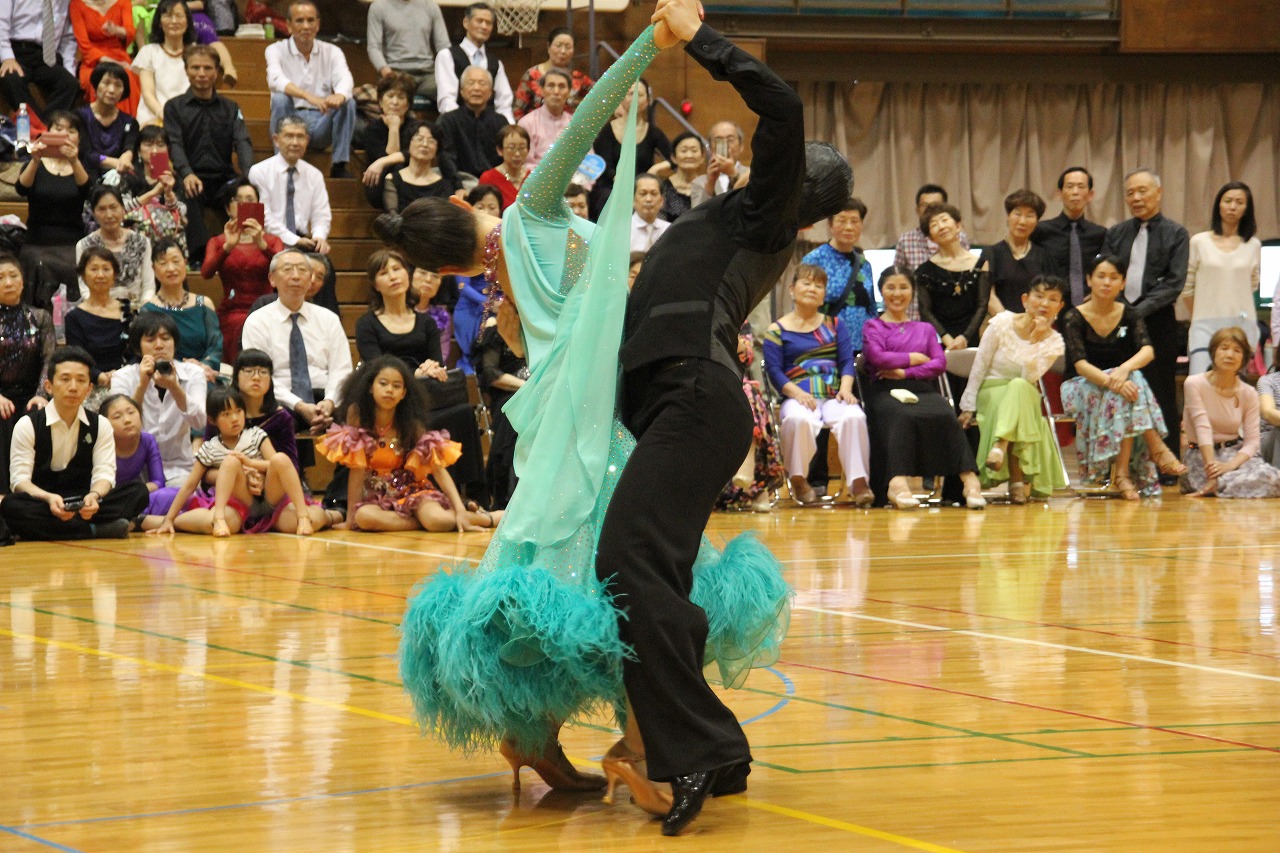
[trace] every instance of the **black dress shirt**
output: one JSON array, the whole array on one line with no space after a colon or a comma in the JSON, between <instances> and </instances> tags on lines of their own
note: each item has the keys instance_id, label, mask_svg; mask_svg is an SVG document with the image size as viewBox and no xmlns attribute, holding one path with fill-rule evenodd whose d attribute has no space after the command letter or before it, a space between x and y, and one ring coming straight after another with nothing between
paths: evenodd
<instances>
[{"instance_id":1,"label":"black dress shirt","mask_svg":"<svg viewBox=\"0 0 1280 853\"><path fill-rule=\"evenodd\" d=\"M1189 251L1189 234L1183 226L1158 213L1148 220L1148 248L1142 284L1142 296L1133 304L1138 316L1145 318L1163 308L1171 308L1184 288L1188 269ZM1108 229L1101 254L1112 254L1128 263L1134 241L1142 222L1134 217Z\"/></svg>"},{"instance_id":2,"label":"black dress shirt","mask_svg":"<svg viewBox=\"0 0 1280 853\"><path fill-rule=\"evenodd\" d=\"M714 197L680 217L648 254L628 302L621 361L627 371L667 358L695 357L713 360L740 374L742 367L737 357L738 333L750 310L771 290L791 259L798 226L800 194L805 170L803 107L798 95L762 63L736 47L705 23L684 50L716 79L730 82L760 120L752 138L753 166L751 181L744 187Z\"/></svg>"},{"instance_id":3,"label":"black dress shirt","mask_svg":"<svg viewBox=\"0 0 1280 853\"><path fill-rule=\"evenodd\" d=\"M164 106L164 128L170 139L170 154L175 176L179 184L193 172L204 181L225 181L238 174L246 176L254 161L251 141L240 109L235 102L215 93L210 99L200 99L189 91L169 100ZM236 158L236 166L231 165L233 151Z\"/></svg>"},{"instance_id":4,"label":"black dress shirt","mask_svg":"<svg viewBox=\"0 0 1280 853\"><path fill-rule=\"evenodd\" d=\"M477 177L490 168L495 168L502 160L499 150L498 133L509 122L490 105L477 117L468 106L463 105L440 116L436 123L442 154L446 152L451 155L457 169Z\"/></svg>"},{"instance_id":5,"label":"black dress shirt","mask_svg":"<svg viewBox=\"0 0 1280 853\"><path fill-rule=\"evenodd\" d=\"M1101 254L1107 231L1105 227L1082 218L1073 221L1063 212L1057 216L1040 222L1031 237L1032 242L1046 250L1053 267L1053 272L1070 282L1070 243L1072 222L1076 223L1081 251L1081 270L1083 275L1091 260ZM1089 294L1085 283L1085 296Z\"/></svg>"}]
</instances>

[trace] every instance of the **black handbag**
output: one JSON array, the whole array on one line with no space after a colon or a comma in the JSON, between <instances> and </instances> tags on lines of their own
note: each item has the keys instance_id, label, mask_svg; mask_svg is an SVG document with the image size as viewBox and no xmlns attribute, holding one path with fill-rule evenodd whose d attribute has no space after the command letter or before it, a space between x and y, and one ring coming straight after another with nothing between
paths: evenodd
<instances>
[{"instance_id":1,"label":"black handbag","mask_svg":"<svg viewBox=\"0 0 1280 853\"><path fill-rule=\"evenodd\" d=\"M470 403L467 384L467 377L461 369L456 368L447 370L448 380L442 381L429 377L422 377L420 381L427 396L432 410L440 410L459 405L466 405Z\"/></svg>"}]
</instances>

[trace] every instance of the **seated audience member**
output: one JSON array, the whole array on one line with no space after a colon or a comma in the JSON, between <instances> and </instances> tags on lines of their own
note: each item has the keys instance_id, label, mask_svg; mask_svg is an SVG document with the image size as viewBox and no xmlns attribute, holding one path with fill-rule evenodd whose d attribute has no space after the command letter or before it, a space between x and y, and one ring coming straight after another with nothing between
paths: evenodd
<instances>
[{"instance_id":1,"label":"seated audience member","mask_svg":"<svg viewBox=\"0 0 1280 853\"><path fill-rule=\"evenodd\" d=\"M793 499L801 505L811 505L818 500L807 481L807 473L816 448L816 439L823 428L830 429L837 442L845 480L846 500L860 507L870 506L874 499L867 482L869 446L867 420L853 392L855 378L854 353L846 330L838 318L826 318L818 311L825 299L827 277L821 268L802 263L789 290L795 307L768 327L763 352L769 379L784 400L780 412L783 454Z\"/></svg>"},{"instance_id":2,"label":"seated audience member","mask_svg":"<svg viewBox=\"0 0 1280 853\"><path fill-rule=\"evenodd\" d=\"M1065 346L1067 380L1060 389L1065 412L1076 419L1076 446L1082 478L1088 483L1110 482L1127 501L1160 494L1159 474L1180 475L1186 470L1162 439L1168 432L1163 415L1141 370L1151 362L1154 354L1145 324L1130 305L1118 300L1124 288L1126 264L1118 257L1102 255L1086 266L1090 299L1064 313L1061 323Z\"/></svg>"},{"instance_id":3,"label":"seated audience member","mask_svg":"<svg viewBox=\"0 0 1280 853\"><path fill-rule=\"evenodd\" d=\"M626 123L633 99L638 99L637 111L635 172L637 176L655 168L665 174L671 168L669 164L673 155L669 140L652 120L652 93L648 82L641 78L616 110L610 123L601 129L593 144L593 152L604 160L605 168L591 189L591 211L594 217L598 217L612 190L621 153L622 142Z\"/></svg>"},{"instance_id":4,"label":"seated audience member","mask_svg":"<svg viewBox=\"0 0 1280 853\"><path fill-rule=\"evenodd\" d=\"M321 432L330 425L340 387L352 371L350 349L340 319L334 312L304 301L313 281L312 267L306 254L295 248L286 248L271 259L269 278L279 297L276 301L250 314L243 327L241 349L255 348L266 352L274 366L273 385L278 401L292 411L300 428Z\"/></svg>"},{"instance_id":5,"label":"seated audience member","mask_svg":"<svg viewBox=\"0 0 1280 853\"><path fill-rule=\"evenodd\" d=\"M939 246L934 242L926 229L918 227L913 227L898 237L895 248L894 266L904 267L914 271L939 251ZM944 188L935 184L925 184L918 189L915 197L916 201L915 208L917 220L923 216L926 209L933 205L948 204L948 194ZM921 319L917 303L913 302L909 310L910 319ZM962 228L959 232L959 242L967 250L970 244ZM956 223L960 223L957 214Z\"/></svg>"},{"instance_id":6,"label":"seated audience member","mask_svg":"<svg viewBox=\"0 0 1280 853\"><path fill-rule=\"evenodd\" d=\"M137 480L117 484L113 430L104 417L86 412L82 405L91 388L91 356L76 347L61 347L49 359L45 385L51 399L46 407L23 416L14 427L9 453L10 494L0 504L0 515L13 533L25 540L59 540L128 537L131 519L140 514L147 504L147 488Z\"/></svg>"},{"instance_id":7,"label":"seated audience member","mask_svg":"<svg viewBox=\"0 0 1280 853\"><path fill-rule=\"evenodd\" d=\"M849 336L851 345L855 353L862 350L862 329L865 322L876 314L876 305L873 293L871 264L858 248L867 213L866 205L857 198L851 198L840 212L828 219L829 241L819 246L804 256L802 262L819 267L826 273L827 288L822 309L826 315L838 318Z\"/></svg>"},{"instance_id":8,"label":"seated audience member","mask_svg":"<svg viewBox=\"0 0 1280 853\"><path fill-rule=\"evenodd\" d=\"M454 337L453 306L456 302L456 283L452 276L446 278L440 275L418 267L413 272L411 279L411 288L416 296L415 311L429 315L436 324L440 332L443 363L450 362L451 344Z\"/></svg>"},{"instance_id":9,"label":"seated audience member","mask_svg":"<svg viewBox=\"0 0 1280 853\"><path fill-rule=\"evenodd\" d=\"M785 480L786 470L782 460L779 438L773 422L768 403L761 392L761 386L744 368L743 389L751 408L754 424L752 445L742 465L716 501L716 508L720 510L751 510L757 512L770 512L773 506L772 492L781 486ZM745 366L749 366L755 357L750 324L745 322L739 333L738 359ZM630 282L632 286L643 259L632 252L631 261Z\"/></svg>"},{"instance_id":10,"label":"seated audience member","mask_svg":"<svg viewBox=\"0 0 1280 853\"><path fill-rule=\"evenodd\" d=\"M428 407L419 383L401 359L387 355L363 363L345 387L342 408L344 425L333 425L317 445L330 461L349 468L347 528L370 531L402 531L423 529L429 532L472 531L495 526L502 513L475 512L466 507L447 469L462 453L460 444L450 440L448 432L427 430Z\"/></svg>"},{"instance_id":11,"label":"seated audience member","mask_svg":"<svg viewBox=\"0 0 1280 853\"><path fill-rule=\"evenodd\" d=\"M130 355L140 361L114 371L111 386L112 393L126 393L142 407L143 428L155 436L164 464L166 485L179 486L191 471L193 462L191 431L205 426L206 376L200 366L174 359L179 339L178 325L168 313L141 312L131 323L128 345Z\"/></svg>"},{"instance_id":12,"label":"seated audience member","mask_svg":"<svg viewBox=\"0 0 1280 853\"><path fill-rule=\"evenodd\" d=\"M988 247L978 261L978 268L987 270L990 278L990 293L988 301L988 314L993 317L1003 311L1022 312L1022 295L1027 292L1031 281L1037 277L1057 273L1046 249L1031 241L1031 236L1044 213L1046 203L1031 190L1022 189L1012 193L1003 200L1007 215L1007 230L1005 239Z\"/></svg>"},{"instance_id":13,"label":"seated audience member","mask_svg":"<svg viewBox=\"0 0 1280 853\"><path fill-rule=\"evenodd\" d=\"M498 137L501 162L495 167L485 171L479 176L480 182L497 187L501 193L503 210L514 203L521 187L533 168L526 162L530 147L530 135L524 128L517 125L508 125L500 129Z\"/></svg>"},{"instance_id":14,"label":"seated audience member","mask_svg":"<svg viewBox=\"0 0 1280 853\"><path fill-rule=\"evenodd\" d=\"M127 81L122 101L125 111L131 115L136 115L140 90L137 79L127 69L131 62L128 50L133 45L135 31L130 0L70 0L68 13L80 52L79 82L86 102L93 105L98 94L98 83L92 79L95 71L102 65L114 66Z\"/></svg>"},{"instance_id":15,"label":"seated audience member","mask_svg":"<svg viewBox=\"0 0 1280 853\"><path fill-rule=\"evenodd\" d=\"M164 126L170 138L170 153L175 174L181 182L187 205L187 242L193 261L201 263L208 239L205 212L216 204L220 214L223 188L230 181L245 176L253 162L252 146L241 111L235 102L216 93L215 85L221 72L216 54L208 46L194 45L185 51L186 68L190 84L189 91L172 99L165 105Z\"/></svg>"},{"instance_id":16,"label":"seated audience member","mask_svg":"<svg viewBox=\"0 0 1280 853\"><path fill-rule=\"evenodd\" d=\"M490 84L485 100L507 124L516 121L512 111L513 94L502 62L487 53L486 45L493 31L496 14L488 4L482 2L469 5L464 12L463 27L466 34L460 43L436 54L434 71L436 84L438 113L442 116L461 107L460 101L466 101L465 70L473 66L487 71Z\"/></svg>"},{"instance_id":17,"label":"seated audience member","mask_svg":"<svg viewBox=\"0 0 1280 853\"><path fill-rule=\"evenodd\" d=\"M522 114L517 124L529 134L529 155L526 161L530 167L536 166L551 145L568 125L572 116L566 105L571 93L570 75L561 68L551 68L542 77L541 90L543 94L540 106Z\"/></svg>"},{"instance_id":18,"label":"seated audience member","mask_svg":"<svg viewBox=\"0 0 1280 853\"><path fill-rule=\"evenodd\" d=\"M376 87L380 118L369 121L360 134L360 146L364 151L368 164L362 176L366 196L372 206L382 208L383 181L386 175L406 162L410 138L416 126L407 116L413 98L414 80L406 74L394 73L380 79ZM380 0L392 4L402 4L406 0ZM422 0L429 3L433 0Z\"/></svg>"},{"instance_id":19,"label":"seated audience member","mask_svg":"<svg viewBox=\"0 0 1280 853\"><path fill-rule=\"evenodd\" d=\"M407 164L403 169L391 169L383 181L383 209L392 212L398 212L417 199L430 197L447 198L459 188L458 177L451 160L446 156L442 156L435 128L427 123L419 123L414 128L409 139Z\"/></svg>"},{"instance_id":20,"label":"seated audience member","mask_svg":"<svg viewBox=\"0 0 1280 853\"><path fill-rule=\"evenodd\" d=\"M345 178L350 176L347 169L355 126L356 107L353 95L353 79L342 50L336 45L316 39L320 24L317 6L310 2L292 2L289 7L291 38L267 46L266 53L268 87L271 92L271 128L273 135L279 132L281 121L287 116L297 116L308 128L310 150L320 151L332 146L330 177Z\"/></svg>"},{"instance_id":21,"label":"seated audience member","mask_svg":"<svg viewBox=\"0 0 1280 853\"><path fill-rule=\"evenodd\" d=\"M367 13L366 34L367 53L372 67L378 71L381 81L399 74L409 78L408 103L419 97L425 109L436 101L435 57L449 49L449 36L441 9L434 0L373 0Z\"/></svg>"},{"instance_id":22,"label":"seated audience member","mask_svg":"<svg viewBox=\"0 0 1280 853\"><path fill-rule=\"evenodd\" d=\"M556 27L549 32L547 38L547 59L529 68L523 75L514 93L513 116L515 120L520 121L546 104L548 98L547 83L553 72L562 76L568 85L563 106L570 112L581 102L594 83L589 76L578 70L571 70L575 53L575 40L571 30L566 27Z\"/></svg>"},{"instance_id":23,"label":"seated audience member","mask_svg":"<svg viewBox=\"0 0 1280 853\"><path fill-rule=\"evenodd\" d=\"M140 124L145 125L162 122L165 106L169 100L186 92L190 86L184 62L185 48L196 43L195 32L189 8L183 0L161 0L151 21L148 44L140 46L131 66L139 79L140 99L136 114Z\"/></svg>"},{"instance_id":24,"label":"seated audience member","mask_svg":"<svg viewBox=\"0 0 1280 853\"><path fill-rule=\"evenodd\" d=\"M206 408L207 417L216 434L204 441L196 453L193 469L163 518L148 516L143 522L143 529L155 534L190 532L224 538L242 530L253 533L271 530L305 536L325 527L331 518L319 505L309 507L297 469L287 455L275 450L269 437L260 429L246 424L244 400L237 389L219 387L210 393ZM212 501L198 491L203 481L212 474L214 480ZM194 497L193 506L184 510L189 499Z\"/></svg>"},{"instance_id":25,"label":"seated audience member","mask_svg":"<svg viewBox=\"0 0 1280 853\"><path fill-rule=\"evenodd\" d=\"M878 285L886 307L880 317L868 320L864 327L864 357L870 380L864 401L869 422L872 487L878 495L887 488L888 499L899 509L917 508L920 502L909 492L908 476L960 476L966 505L973 510L985 507L973 453L950 405L938 390L936 379L945 371L946 359L932 325L907 318L913 300L914 276L907 267L890 266L881 275Z\"/></svg>"},{"instance_id":26,"label":"seated audience member","mask_svg":"<svg viewBox=\"0 0 1280 853\"><path fill-rule=\"evenodd\" d=\"M1258 379L1257 388L1259 398L1260 434L1260 449L1262 457L1274 467L1280 468L1280 428L1280 399L1280 346L1275 346L1273 352L1273 363L1269 372Z\"/></svg>"},{"instance_id":27,"label":"seated audience member","mask_svg":"<svg viewBox=\"0 0 1280 853\"><path fill-rule=\"evenodd\" d=\"M489 317L481 331L474 350L477 380L481 389L488 394L492 426L491 444L485 470L486 479L489 485L492 509L504 510L509 502L516 486L515 457L516 433L503 411L505 405L524 384L529 374L525 360L513 352L497 331L497 317Z\"/></svg>"},{"instance_id":28,"label":"seated audience member","mask_svg":"<svg viewBox=\"0 0 1280 853\"><path fill-rule=\"evenodd\" d=\"M182 362L202 369L206 381L212 383L217 381L222 359L222 335L215 312L204 296L190 293L187 284L187 260L178 245L173 240L160 240L153 248L152 256L157 288L155 295L139 308L142 313L162 313L170 317L180 331L175 340L175 354Z\"/></svg>"},{"instance_id":29,"label":"seated audience member","mask_svg":"<svg viewBox=\"0 0 1280 853\"><path fill-rule=\"evenodd\" d=\"M265 227L268 233L277 236L285 245L325 254L329 251L328 238L332 217L328 194L323 174L314 166L302 159L308 144L307 124L294 114L279 119L273 139L278 153L250 167L248 179L258 191L265 208Z\"/></svg>"},{"instance_id":30,"label":"seated audience member","mask_svg":"<svg viewBox=\"0 0 1280 853\"><path fill-rule=\"evenodd\" d=\"M177 240L183 251L187 251L186 235L187 209L185 202L180 198L171 164L166 163L162 172L153 172L151 166L154 155L163 154L167 160L169 153L168 134L159 126L143 126L138 133L132 159L132 171L111 171L105 174L99 183L103 186L113 186L120 191L125 210L125 221L131 229L147 237L153 244L164 236ZM92 221L92 213L86 202L85 220Z\"/></svg>"},{"instance_id":31,"label":"seated audience member","mask_svg":"<svg viewBox=\"0 0 1280 853\"><path fill-rule=\"evenodd\" d=\"M1260 286L1261 243L1255 235L1257 230L1252 193L1248 185L1234 180L1219 189L1211 215L1212 229L1190 237L1186 284L1180 297L1190 310L1191 324L1188 339L1189 375L1204 373L1211 368L1208 346L1212 336L1218 329L1236 327L1243 332L1250 348L1256 349L1259 338L1254 297Z\"/></svg>"},{"instance_id":32,"label":"seated audience member","mask_svg":"<svg viewBox=\"0 0 1280 853\"><path fill-rule=\"evenodd\" d=\"M704 189L709 197L721 194L733 188L744 186L750 177L750 167L743 165L740 161L744 138L743 129L732 121L719 121L712 125L709 132L709 143L711 147L711 153L704 182Z\"/></svg>"},{"instance_id":33,"label":"seated audience member","mask_svg":"<svg viewBox=\"0 0 1280 853\"><path fill-rule=\"evenodd\" d=\"M709 196L701 179L707 160L702 140L697 134L686 132L676 137L672 144L673 152L670 174L662 183L663 205L659 215L666 221L673 222L681 215L706 200Z\"/></svg>"},{"instance_id":34,"label":"seated audience member","mask_svg":"<svg viewBox=\"0 0 1280 853\"><path fill-rule=\"evenodd\" d=\"M485 278L483 274L469 277L454 276L458 289L458 299L452 313L454 335L460 350L457 360L457 367L469 374L475 373L471 356L480 334L482 320L490 293ZM477 211L497 217L501 216L501 194L496 187L481 182L466 195L466 200Z\"/></svg>"},{"instance_id":35,"label":"seated audience member","mask_svg":"<svg viewBox=\"0 0 1280 853\"><path fill-rule=\"evenodd\" d=\"M156 291L151 259L151 242L146 235L125 226L125 209L122 195L117 188L110 186L98 186L90 193L88 202L97 228L76 243L76 264L89 248L103 248L115 255L119 266L111 296L137 306L151 299Z\"/></svg>"},{"instance_id":36,"label":"seated audience member","mask_svg":"<svg viewBox=\"0 0 1280 853\"><path fill-rule=\"evenodd\" d=\"M510 121L496 111L489 101L492 90L492 80L484 68L472 66L463 71L461 85L462 105L458 109L441 114L434 127L440 143L452 156L458 170L476 177L501 163L499 133Z\"/></svg>"},{"instance_id":37,"label":"seated audience member","mask_svg":"<svg viewBox=\"0 0 1280 853\"><path fill-rule=\"evenodd\" d=\"M237 388L244 400L246 426L260 428L272 442L273 448L291 459L295 468L301 471L295 434L295 422L292 413L278 403L274 394L273 363L265 352L255 349L247 349L240 352L234 364L230 387ZM216 428L211 424L206 427L204 439L212 438L216 433Z\"/></svg>"},{"instance_id":38,"label":"seated audience member","mask_svg":"<svg viewBox=\"0 0 1280 853\"><path fill-rule=\"evenodd\" d=\"M337 314L340 310L336 294L336 273L328 256L312 253L306 254L312 270L311 282L305 297L306 301ZM275 289L257 298L248 310L250 314L259 309L274 302L279 298Z\"/></svg>"},{"instance_id":39,"label":"seated audience member","mask_svg":"<svg viewBox=\"0 0 1280 853\"><path fill-rule=\"evenodd\" d=\"M92 186L92 176L86 169L80 156L81 128L79 119L68 111L49 112L50 132L63 134L61 143L55 151L38 138L31 146L31 158L19 173L14 189L27 200L26 238L20 254L27 301L39 307L48 308L59 285L66 285L68 302L78 301L79 295L75 277L75 246L84 234L80 211Z\"/></svg>"},{"instance_id":40,"label":"seated audience member","mask_svg":"<svg viewBox=\"0 0 1280 853\"><path fill-rule=\"evenodd\" d=\"M1106 234L1106 228L1085 219L1086 208L1094 197L1094 184L1092 175L1083 167L1072 166L1066 169L1058 178L1057 186L1062 202L1062 211L1057 217L1040 221L1032 235L1032 241L1046 250L1053 268L1067 279L1070 290L1070 305L1079 305L1088 296L1084 270L1089 261L1100 254Z\"/></svg>"},{"instance_id":41,"label":"seated audience member","mask_svg":"<svg viewBox=\"0 0 1280 853\"><path fill-rule=\"evenodd\" d=\"M139 128L138 122L134 115L139 88L136 80L130 81L130 72L115 62L108 61L97 64L89 81L96 95L91 104L79 108L77 112L86 129L84 140L87 158L101 174L111 170L130 172L137 168L134 160Z\"/></svg>"},{"instance_id":42,"label":"seated audience member","mask_svg":"<svg viewBox=\"0 0 1280 853\"><path fill-rule=\"evenodd\" d=\"M142 430L142 410L131 397L125 394L119 393L106 396L97 411L112 427L116 460L116 483L121 484L133 481L142 483L147 490L148 499L144 513L152 515L166 513L178 492L178 488L166 486L163 463L158 445L153 435Z\"/></svg>"},{"instance_id":43,"label":"seated audience member","mask_svg":"<svg viewBox=\"0 0 1280 853\"><path fill-rule=\"evenodd\" d=\"M53 39L53 56L46 56L44 24L47 6L42 0L9 0L0 11L0 86L11 108L16 111L19 104L26 103L32 113L49 125L53 113L71 109L78 92L78 85L74 73L76 66L76 40L67 15L56 15L49 19L53 25L48 35ZM32 85L43 94L43 108L39 108L31 90Z\"/></svg>"},{"instance_id":44,"label":"seated audience member","mask_svg":"<svg viewBox=\"0 0 1280 853\"><path fill-rule=\"evenodd\" d=\"M45 367L55 348L55 331L50 313L23 302L23 280L18 260L10 253L0 253L0 494L7 493L9 488L8 451L11 434L16 423L26 412L37 410L46 404L46 398L42 394Z\"/></svg>"},{"instance_id":45,"label":"seated audience member","mask_svg":"<svg viewBox=\"0 0 1280 853\"><path fill-rule=\"evenodd\" d=\"M223 298L219 303L216 311L223 342L223 361L230 363L235 361L240 348L241 330L254 301L265 294L274 294L268 279L269 261L284 247L280 238L265 232L263 223L248 217L242 224L238 218L238 204L259 202L256 187L245 179L232 186L226 208L228 219L222 233L210 238L201 270L202 277L207 280L219 275L223 290Z\"/></svg>"},{"instance_id":46,"label":"seated audience member","mask_svg":"<svg viewBox=\"0 0 1280 853\"><path fill-rule=\"evenodd\" d=\"M631 251L648 252L671 224L657 217L663 204L660 178L646 173L636 176L633 200L633 215L631 219L631 230L630 245Z\"/></svg>"},{"instance_id":47,"label":"seated audience member","mask_svg":"<svg viewBox=\"0 0 1280 853\"><path fill-rule=\"evenodd\" d=\"M93 389L86 401L86 409L99 412L100 401L109 393L114 372L124 365L130 323L136 310L136 305L113 294L120 264L114 253L100 245L86 249L80 256L77 269L88 295L64 317L65 340L68 345L82 348L92 356L91 378Z\"/></svg>"},{"instance_id":48,"label":"seated audience member","mask_svg":"<svg viewBox=\"0 0 1280 853\"><path fill-rule=\"evenodd\" d=\"M370 310L356 322L356 344L361 361L368 361L383 355L393 355L402 359L417 378L428 376L441 380L447 378L440 347L440 331L430 316L412 310L418 296L410 291L411 267L398 251L383 249L375 252L370 258L367 269L371 289Z\"/></svg>"},{"instance_id":49,"label":"seated audience member","mask_svg":"<svg viewBox=\"0 0 1280 853\"><path fill-rule=\"evenodd\" d=\"M985 461L978 471L984 488L1008 481L1010 500L1015 504L1027 503L1029 482L1032 496L1047 499L1055 489L1067 487L1054 445L1056 438L1042 413L1038 381L1064 353L1064 341L1053 326L1067 298L1067 283L1058 277L1038 276L1020 298L1022 312L1004 311L994 317L981 340L960 405L960 424L966 428L975 421L980 431L978 458Z\"/></svg>"},{"instance_id":50,"label":"seated audience member","mask_svg":"<svg viewBox=\"0 0 1280 853\"><path fill-rule=\"evenodd\" d=\"M586 220L590 221L589 198L589 192L583 187L577 184L571 183L565 191L565 198L572 214Z\"/></svg>"},{"instance_id":51,"label":"seated audience member","mask_svg":"<svg viewBox=\"0 0 1280 853\"><path fill-rule=\"evenodd\" d=\"M1212 366L1207 372L1189 375L1184 384L1184 427L1190 444L1184 458L1186 469L1180 480L1182 491L1196 497L1217 495L1226 498L1280 498L1280 469L1270 466L1260 455L1260 409L1258 392L1239 378L1252 355L1245 332L1236 326L1216 330L1208 344Z\"/></svg>"}]
</instances>

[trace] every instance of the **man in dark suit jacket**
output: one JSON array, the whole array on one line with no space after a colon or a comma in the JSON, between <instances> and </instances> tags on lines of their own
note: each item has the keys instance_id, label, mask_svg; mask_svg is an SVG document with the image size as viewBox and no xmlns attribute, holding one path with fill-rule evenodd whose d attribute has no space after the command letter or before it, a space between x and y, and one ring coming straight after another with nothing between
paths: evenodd
<instances>
[{"instance_id":1,"label":"man in dark suit jacket","mask_svg":"<svg viewBox=\"0 0 1280 853\"><path fill-rule=\"evenodd\" d=\"M1175 317L1175 303L1185 286L1189 256L1189 235L1185 227L1161 215L1162 190L1160 177L1154 170L1143 168L1130 173L1125 180L1126 203L1134 217L1109 229L1101 253L1114 256L1128 263L1124 297L1144 320L1155 351L1154 359L1143 372L1161 408L1172 444L1177 447L1181 421L1176 401L1176 360L1186 340ZM1146 252L1135 251L1135 242L1139 248L1145 242Z\"/></svg>"},{"instance_id":2,"label":"man in dark suit jacket","mask_svg":"<svg viewBox=\"0 0 1280 853\"><path fill-rule=\"evenodd\" d=\"M853 179L847 163L828 146L816 146L812 162L824 157L824 180L807 181L802 105L798 96L763 64L699 21L695 4L672 4L666 20L689 54L718 80L729 81L760 119L752 140L753 170L748 185L712 198L675 221L648 254L629 300L621 356L624 375L619 407L638 443L618 483L600 536L596 568L628 613L619 623L622 636L636 651L636 659L624 662L624 682L644 741L650 779L671 781L674 807L663 823L663 834L674 835L698 814L706 795L744 791L751 758L747 740L732 712L714 695L701 672L708 627L705 613L689 600L694 560L715 499L745 456L752 437L752 415L742 391L736 336L751 309L771 290L792 256L797 229L838 211L849 198ZM816 200L815 186L828 191Z\"/></svg>"},{"instance_id":3,"label":"man in dark suit jacket","mask_svg":"<svg viewBox=\"0 0 1280 853\"><path fill-rule=\"evenodd\" d=\"M1071 293L1070 305L1079 305L1088 294L1085 271L1090 261L1100 253L1107 233L1107 228L1085 219L1085 209L1094 196L1093 176L1084 167L1072 166L1063 171L1058 180L1057 185L1063 204L1062 213L1051 219L1040 221L1030 240L1044 248L1052 260L1057 273L1067 278Z\"/></svg>"}]
</instances>

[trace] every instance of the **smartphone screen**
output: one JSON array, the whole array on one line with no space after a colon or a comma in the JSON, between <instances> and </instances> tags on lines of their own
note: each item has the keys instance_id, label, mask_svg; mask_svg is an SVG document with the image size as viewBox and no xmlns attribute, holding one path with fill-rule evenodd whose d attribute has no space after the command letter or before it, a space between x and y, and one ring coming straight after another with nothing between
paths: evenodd
<instances>
[{"instance_id":1,"label":"smartphone screen","mask_svg":"<svg viewBox=\"0 0 1280 853\"><path fill-rule=\"evenodd\" d=\"M152 154L149 163L152 176L162 175L170 170L170 157L168 152L162 151L158 151Z\"/></svg>"},{"instance_id":2,"label":"smartphone screen","mask_svg":"<svg viewBox=\"0 0 1280 853\"><path fill-rule=\"evenodd\" d=\"M256 221L260 224L264 223L265 208L263 203L257 202L237 202L237 224L242 227L246 220L252 219Z\"/></svg>"},{"instance_id":3,"label":"smartphone screen","mask_svg":"<svg viewBox=\"0 0 1280 853\"><path fill-rule=\"evenodd\" d=\"M728 157L728 145L729 141L726 139L715 139L713 142L715 155L722 157Z\"/></svg>"}]
</instances>

